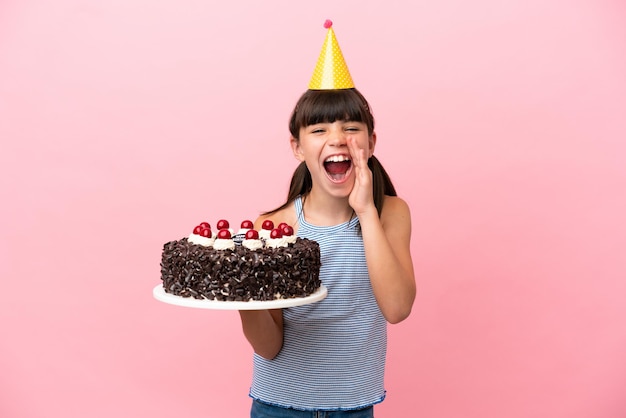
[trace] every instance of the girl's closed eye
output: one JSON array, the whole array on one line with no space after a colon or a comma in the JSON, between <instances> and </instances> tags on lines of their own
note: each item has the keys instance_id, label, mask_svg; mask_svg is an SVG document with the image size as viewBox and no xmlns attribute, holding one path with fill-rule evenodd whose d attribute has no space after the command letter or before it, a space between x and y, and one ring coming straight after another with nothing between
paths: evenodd
<instances>
[{"instance_id":1,"label":"girl's closed eye","mask_svg":"<svg viewBox=\"0 0 626 418\"><path fill-rule=\"evenodd\" d=\"M325 129L323 127L314 125L307 128L308 132L313 134L326 132L325 131Z\"/></svg>"}]
</instances>

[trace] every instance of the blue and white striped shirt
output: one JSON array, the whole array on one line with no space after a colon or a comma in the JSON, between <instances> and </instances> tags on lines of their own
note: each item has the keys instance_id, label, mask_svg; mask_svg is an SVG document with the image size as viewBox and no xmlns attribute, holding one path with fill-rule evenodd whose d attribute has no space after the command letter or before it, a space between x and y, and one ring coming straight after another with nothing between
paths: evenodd
<instances>
[{"instance_id":1,"label":"blue and white striped shirt","mask_svg":"<svg viewBox=\"0 0 626 418\"><path fill-rule=\"evenodd\" d=\"M282 350L274 359L268 360L254 354L254 370L250 396L265 403L305 410L345 410L363 408L382 401L385 396L384 377L387 337L386 321L380 311L373 295L366 264L363 242L357 217L337 226L321 227L309 224L305 221L302 210L302 201L299 196L295 202L299 225L297 235L318 241L321 251L321 264L320 277L324 286L328 289L328 295L324 300L308 305L284 309L284 338Z\"/></svg>"}]
</instances>

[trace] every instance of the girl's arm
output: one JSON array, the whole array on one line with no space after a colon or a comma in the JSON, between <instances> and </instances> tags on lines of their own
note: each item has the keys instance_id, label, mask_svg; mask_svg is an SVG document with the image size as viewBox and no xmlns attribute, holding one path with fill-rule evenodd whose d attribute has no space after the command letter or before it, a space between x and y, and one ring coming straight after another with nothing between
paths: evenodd
<instances>
[{"instance_id":1,"label":"girl's arm","mask_svg":"<svg viewBox=\"0 0 626 418\"><path fill-rule=\"evenodd\" d=\"M372 188L372 174L367 164L366 150L359 147L350 137L347 142L351 154L355 170L355 183L348 200L359 219L363 237L367 266L373 291L380 309L389 323L397 323L407 318L410 314L415 297L416 289L413 267L410 250L411 222L408 205L401 198L386 196L380 218L374 204Z\"/></svg>"},{"instance_id":2,"label":"girl's arm","mask_svg":"<svg viewBox=\"0 0 626 418\"><path fill-rule=\"evenodd\" d=\"M363 237L367 264L373 291L380 309L389 323L397 323L407 318L410 314L415 297L416 289L410 247L411 226L409 209L406 203L400 198L387 196L380 219L375 207L371 210L359 214Z\"/></svg>"},{"instance_id":3,"label":"girl's arm","mask_svg":"<svg viewBox=\"0 0 626 418\"><path fill-rule=\"evenodd\" d=\"M251 345L255 353L266 359L273 359L281 351L283 340L283 323L282 310L279 309L275 310L261 310L239 311L244 335Z\"/></svg>"}]
</instances>

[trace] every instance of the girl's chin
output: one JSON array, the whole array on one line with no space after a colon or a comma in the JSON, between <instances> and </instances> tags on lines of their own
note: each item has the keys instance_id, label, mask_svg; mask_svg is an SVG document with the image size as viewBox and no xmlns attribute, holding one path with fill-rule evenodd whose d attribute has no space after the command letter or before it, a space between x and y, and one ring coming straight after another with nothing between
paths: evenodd
<instances>
[{"instance_id":1,"label":"girl's chin","mask_svg":"<svg viewBox=\"0 0 626 418\"><path fill-rule=\"evenodd\" d=\"M327 189L333 196L340 198L345 198L349 196L354 186L354 182L351 178L347 178L341 182L331 181Z\"/></svg>"}]
</instances>

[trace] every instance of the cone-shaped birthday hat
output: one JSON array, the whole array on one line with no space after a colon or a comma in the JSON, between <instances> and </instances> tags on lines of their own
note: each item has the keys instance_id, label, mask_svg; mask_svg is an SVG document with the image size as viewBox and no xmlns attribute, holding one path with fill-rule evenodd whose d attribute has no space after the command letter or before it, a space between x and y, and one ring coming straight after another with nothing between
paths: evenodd
<instances>
[{"instance_id":1,"label":"cone-shaped birthday hat","mask_svg":"<svg viewBox=\"0 0 626 418\"><path fill-rule=\"evenodd\" d=\"M332 21L326 20L324 26L328 31L312 77L309 84L309 90L315 90L348 89L354 88L353 82L332 28Z\"/></svg>"}]
</instances>

